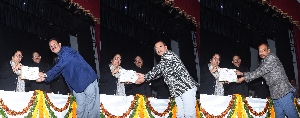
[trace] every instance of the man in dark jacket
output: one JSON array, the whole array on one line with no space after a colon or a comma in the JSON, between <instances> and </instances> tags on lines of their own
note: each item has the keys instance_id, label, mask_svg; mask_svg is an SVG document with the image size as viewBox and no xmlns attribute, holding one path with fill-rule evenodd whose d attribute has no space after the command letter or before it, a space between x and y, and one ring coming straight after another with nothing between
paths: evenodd
<instances>
[{"instance_id":1,"label":"man in dark jacket","mask_svg":"<svg viewBox=\"0 0 300 118\"><path fill-rule=\"evenodd\" d=\"M243 95L243 96L247 97L249 95L248 90L248 86L246 82L244 81L240 83L238 83L232 82L228 84L224 84L224 88L227 89L228 89L228 95L237 94ZM232 62L234 66L232 67L231 68L231 69L235 69L240 71L243 72L248 72L249 70L245 67L241 66L241 60L239 56L238 55L234 55L233 58ZM239 79L242 76L238 76Z\"/></svg>"},{"instance_id":2,"label":"man in dark jacket","mask_svg":"<svg viewBox=\"0 0 300 118\"><path fill-rule=\"evenodd\" d=\"M32 53L32 57L33 63L29 66L34 67L39 67L39 72L45 72L49 70L49 64L41 62L41 58L42 58L38 52L34 52ZM49 93L51 92L50 85L49 83L44 82L40 82L32 81L31 79L30 83L31 89L32 91L36 90L47 91L45 92Z\"/></svg>"},{"instance_id":3,"label":"man in dark jacket","mask_svg":"<svg viewBox=\"0 0 300 118\"><path fill-rule=\"evenodd\" d=\"M262 76L266 81L266 82L269 87L271 98L273 99L275 112L276 113L276 117L280 118L284 118L286 114L288 118L297 118L299 117L295 107L294 102L293 92L295 92L295 88L291 85L286 74L283 66L279 59L275 54L271 53L270 54L270 50L267 44L264 43L259 45L258 49L259 51L259 55L262 59L261 65L254 71L252 72L244 72L236 71L237 76L238 75L243 75L245 76L237 80L237 83L241 83L243 81L249 82Z\"/></svg>"},{"instance_id":4,"label":"man in dark jacket","mask_svg":"<svg viewBox=\"0 0 300 118\"><path fill-rule=\"evenodd\" d=\"M77 108L76 110L78 118L100 118L100 98L97 78L99 78L95 72L92 68L83 58L77 51L69 47L65 46L62 47L60 42L56 39L50 39L49 44L50 50L58 55L57 63L54 67L45 73L41 72L39 74L40 78L35 81L40 82L44 81L49 82L56 78L61 74L63 75L65 79L70 91L73 93L76 98Z\"/></svg>"},{"instance_id":5,"label":"man in dark jacket","mask_svg":"<svg viewBox=\"0 0 300 118\"><path fill-rule=\"evenodd\" d=\"M128 85L131 87L131 91L129 92L133 95L138 94L144 95L148 97L151 97L152 93L151 95L151 90L150 86L148 82L144 82L146 83L138 84L134 84L136 83L130 84ZM137 73L141 73L146 74L149 70L150 72L150 69L146 67L143 66L143 60L140 56L136 56L135 58L135 62L134 63L136 67L135 66L132 70L136 71Z\"/></svg>"}]
</instances>

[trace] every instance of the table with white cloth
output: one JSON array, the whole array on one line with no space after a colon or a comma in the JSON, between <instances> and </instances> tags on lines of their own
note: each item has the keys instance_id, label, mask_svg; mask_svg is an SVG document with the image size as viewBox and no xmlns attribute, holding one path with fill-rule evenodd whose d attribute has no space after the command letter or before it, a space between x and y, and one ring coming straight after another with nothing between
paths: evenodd
<instances>
[{"instance_id":1,"label":"table with white cloth","mask_svg":"<svg viewBox=\"0 0 300 118\"><path fill-rule=\"evenodd\" d=\"M119 96L100 94L100 101L105 110L115 116L121 116L128 110L131 105L131 102L137 97L133 96ZM1 105L4 104L11 110L16 111L22 111L26 107L27 107L34 92L24 92L2 91L0 89L0 98L2 101ZM224 111L225 111L228 106L230 102L233 98L230 96L220 96L200 94L200 100L201 106L207 113L215 115L220 115ZM163 113L167 108L170 101L169 99L148 98L149 103L153 108L153 109L159 113ZM53 105L58 108L63 108L67 101L69 97L68 95L54 94L48 94L47 95ZM249 106L251 106L254 111L259 112L263 111L263 110L266 105L267 99L251 98L247 97L246 99L248 102ZM51 108L55 115L59 118L63 118L67 113L69 108L60 112L57 111ZM9 118L24 118L24 116L28 115L29 109L26 113L19 115L13 116L6 113ZM254 118L262 117L266 117L266 113L261 116L256 116L250 113ZM169 117L169 113L167 113L163 118ZM158 118L158 116L151 112L153 116ZM3 106L0 106L2 110L3 110ZM5 109L4 112L8 112ZM132 114L133 109L130 113ZM129 115L126 116L129 117Z\"/></svg>"},{"instance_id":2,"label":"table with white cloth","mask_svg":"<svg viewBox=\"0 0 300 118\"><path fill-rule=\"evenodd\" d=\"M2 99L3 103L11 110L17 111L21 111L26 107L27 107L30 100L33 95L33 91L27 92L22 92L6 91L0 90L0 99ZM63 108L67 101L68 97L68 95L54 94L47 94L53 105L59 108ZM61 112L58 112L51 108L52 110L58 118L63 118L65 115L68 109ZM6 115L10 118L24 118L24 116L28 115L28 112L25 113L21 115L13 116L8 114ZM3 107L4 106L0 106L1 107Z\"/></svg>"}]
</instances>

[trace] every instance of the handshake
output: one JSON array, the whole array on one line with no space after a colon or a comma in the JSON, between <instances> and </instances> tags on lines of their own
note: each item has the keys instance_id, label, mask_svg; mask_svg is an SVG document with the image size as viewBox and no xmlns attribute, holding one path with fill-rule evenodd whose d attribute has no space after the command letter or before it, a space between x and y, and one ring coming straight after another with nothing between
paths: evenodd
<instances>
[{"instance_id":1,"label":"handshake","mask_svg":"<svg viewBox=\"0 0 300 118\"><path fill-rule=\"evenodd\" d=\"M47 76L45 73L41 72L38 73L39 78L35 80L37 81L35 82L40 82L44 81Z\"/></svg>"},{"instance_id":2,"label":"handshake","mask_svg":"<svg viewBox=\"0 0 300 118\"><path fill-rule=\"evenodd\" d=\"M144 82L145 81L144 74L140 73L136 73L136 74L138 77L138 78L135 82L135 84L140 84Z\"/></svg>"},{"instance_id":3,"label":"handshake","mask_svg":"<svg viewBox=\"0 0 300 118\"><path fill-rule=\"evenodd\" d=\"M240 83L244 81L246 79L243 77L239 78L237 78L237 82L235 83ZM238 75L244 76L244 73L239 71L240 70L236 70L235 72L237 76Z\"/></svg>"}]
</instances>

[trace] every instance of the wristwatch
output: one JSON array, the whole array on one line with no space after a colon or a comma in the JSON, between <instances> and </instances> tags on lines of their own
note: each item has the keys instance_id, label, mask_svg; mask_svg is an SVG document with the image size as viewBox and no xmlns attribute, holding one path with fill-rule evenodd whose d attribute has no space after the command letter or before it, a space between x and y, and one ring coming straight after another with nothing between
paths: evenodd
<instances>
[{"instance_id":1,"label":"wristwatch","mask_svg":"<svg viewBox=\"0 0 300 118\"><path fill-rule=\"evenodd\" d=\"M45 79L47 76L47 74L45 72L44 75Z\"/></svg>"}]
</instances>

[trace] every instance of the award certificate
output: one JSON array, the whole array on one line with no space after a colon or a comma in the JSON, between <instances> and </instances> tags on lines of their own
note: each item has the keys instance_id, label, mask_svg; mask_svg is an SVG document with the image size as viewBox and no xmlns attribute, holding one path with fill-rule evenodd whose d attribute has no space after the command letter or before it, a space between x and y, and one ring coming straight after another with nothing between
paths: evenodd
<instances>
[{"instance_id":1,"label":"award certificate","mask_svg":"<svg viewBox=\"0 0 300 118\"><path fill-rule=\"evenodd\" d=\"M236 80L237 78L236 72L235 74L236 69L221 68L220 68L218 69L219 73L219 81L223 81L234 82L238 81Z\"/></svg>"},{"instance_id":2,"label":"award certificate","mask_svg":"<svg viewBox=\"0 0 300 118\"><path fill-rule=\"evenodd\" d=\"M138 76L137 76L135 71L131 70L129 70L121 69L120 72L120 79L119 77L121 83L122 82L128 82L135 83L135 82L138 78Z\"/></svg>"},{"instance_id":3,"label":"award certificate","mask_svg":"<svg viewBox=\"0 0 300 118\"><path fill-rule=\"evenodd\" d=\"M34 67L22 66L21 73L21 79L35 80L39 78L38 74L39 72L39 68L38 67Z\"/></svg>"}]
</instances>

